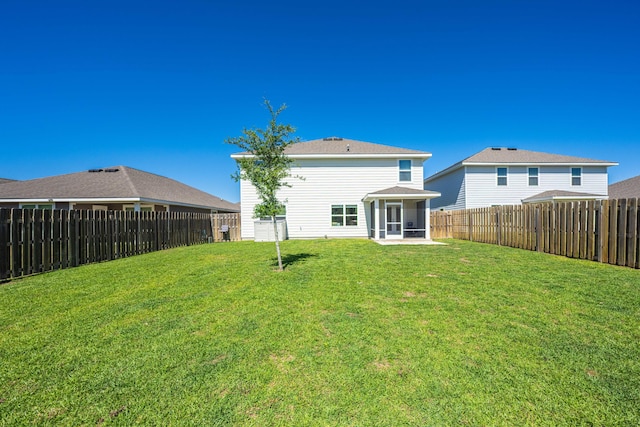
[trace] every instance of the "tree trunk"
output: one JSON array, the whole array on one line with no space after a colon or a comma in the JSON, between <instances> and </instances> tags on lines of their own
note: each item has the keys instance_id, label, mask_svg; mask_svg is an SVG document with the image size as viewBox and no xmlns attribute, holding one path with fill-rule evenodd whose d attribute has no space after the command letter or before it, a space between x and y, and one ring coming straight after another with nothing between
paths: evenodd
<instances>
[{"instance_id":1,"label":"tree trunk","mask_svg":"<svg viewBox=\"0 0 640 427\"><path fill-rule=\"evenodd\" d=\"M280 248L279 242L278 229L275 216L272 216L272 221L274 229L275 242L277 255L279 270L279 271L283 271L283 267Z\"/></svg>"}]
</instances>

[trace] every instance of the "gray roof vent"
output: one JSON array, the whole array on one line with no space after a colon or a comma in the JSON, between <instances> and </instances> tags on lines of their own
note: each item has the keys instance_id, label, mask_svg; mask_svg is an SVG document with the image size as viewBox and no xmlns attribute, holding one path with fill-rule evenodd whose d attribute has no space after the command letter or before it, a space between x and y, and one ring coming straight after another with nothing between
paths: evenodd
<instances>
[{"instance_id":1,"label":"gray roof vent","mask_svg":"<svg viewBox=\"0 0 640 427\"><path fill-rule=\"evenodd\" d=\"M517 151L517 148L509 147L511 148L507 148L507 150L512 151Z\"/></svg>"},{"instance_id":2,"label":"gray roof vent","mask_svg":"<svg viewBox=\"0 0 640 427\"><path fill-rule=\"evenodd\" d=\"M346 151L349 152L350 150L350 146L348 143L346 146Z\"/></svg>"},{"instance_id":3,"label":"gray roof vent","mask_svg":"<svg viewBox=\"0 0 640 427\"><path fill-rule=\"evenodd\" d=\"M93 173L98 173L103 171L103 169L89 169L88 172Z\"/></svg>"},{"instance_id":4,"label":"gray roof vent","mask_svg":"<svg viewBox=\"0 0 640 427\"><path fill-rule=\"evenodd\" d=\"M104 169L104 172L110 173L117 172L120 170L117 168L107 168L109 169Z\"/></svg>"},{"instance_id":5,"label":"gray roof vent","mask_svg":"<svg viewBox=\"0 0 640 427\"><path fill-rule=\"evenodd\" d=\"M326 137L328 138L323 138L324 141L341 141L344 139L340 137Z\"/></svg>"},{"instance_id":6,"label":"gray roof vent","mask_svg":"<svg viewBox=\"0 0 640 427\"><path fill-rule=\"evenodd\" d=\"M500 147L491 147L491 150L498 151L502 150L501 149Z\"/></svg>"}]
</instances>

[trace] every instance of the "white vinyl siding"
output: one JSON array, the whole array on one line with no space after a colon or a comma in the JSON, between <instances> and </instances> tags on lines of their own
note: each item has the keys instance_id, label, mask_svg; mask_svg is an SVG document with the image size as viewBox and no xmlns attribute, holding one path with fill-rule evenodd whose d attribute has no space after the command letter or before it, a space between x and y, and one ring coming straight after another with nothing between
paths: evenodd
<instances>
[{"instance_id":1,"label":"white vinyl siding","mask_svg":"<svg viewBox=\"0 0 640 427\"><path fill-rule=\"evenodd\" d=\"M441 196L431 200L431 208L434 210L455 210L465 208L465 169L461 168L431 181L424 183L424 189L441 193Z\"/></svg>"},{"instance_id":2,"label":"white vinyl siding","mask_svg":"<svg viewBox=\"0 0 640 427\"><path fill-rule=\"evenodd\" d=\"M291 174L304 177L303 181L292 177L288 181L291 186L282 188L277 196L285 203L287 211L287 233L289 238L356 237L368 237L369 210L362 200L367 194L398 185L399 173L398 158L384 159L298 159L292 167ZM242 180L241 185L241 227L243 239L253 239L253 209L258 200L255 190L248 182ZM332 205L353 205L357 207L357 225L339 227L332 225L330 210ZM411 181L400 183L404 187L421 190L423 175L422 162L413 159L411 169Z\"/></svg>"},{"instance_id":3,"label":"white vinyl siding","mask_svg":"<svg viewBox=\"0 0 640 427\"><path fill-rule=\"evenodd\" d=\"M496 186L496 176L495 167L487 166L466 166L467 172L465 180L466 186L466 208L488 207L494 205L518 205L524 199L550 190L576 191L576 187L571 186L570 168L563 166L538 166L539 186L528 186L528 166L510 166L508 173L508 186ZM602 166L586 167L582 168L582 184L578 191L591 194L606 195L608 191L607 167Z\"/></svg>"}]
</instances>

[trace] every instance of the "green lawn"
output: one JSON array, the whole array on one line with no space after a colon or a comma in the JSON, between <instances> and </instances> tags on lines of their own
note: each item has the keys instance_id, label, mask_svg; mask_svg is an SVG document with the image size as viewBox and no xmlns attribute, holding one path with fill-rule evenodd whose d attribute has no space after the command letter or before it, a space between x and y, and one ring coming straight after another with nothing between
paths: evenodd
<instances>
[{"instance_id":1,"label":"green lawn","mask_svg":"<svg viewBox=\"0 0 640 427\"><path fill-rule=\"evenodd\" d=\"M0 285L0 425L220 425L441 426L445 425L640 426L640 271L515 249L451 240L447 246L380 246L365 240L284 241L285 273L275 272L274 244L245 242L183 248L31 277Z\"/></svg>"}]
</instances>

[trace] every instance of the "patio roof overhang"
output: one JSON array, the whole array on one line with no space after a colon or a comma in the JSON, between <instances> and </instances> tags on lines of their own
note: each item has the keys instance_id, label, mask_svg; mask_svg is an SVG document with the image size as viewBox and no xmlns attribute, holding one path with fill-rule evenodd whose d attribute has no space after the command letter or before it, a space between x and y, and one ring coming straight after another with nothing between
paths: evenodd
<instances>
[{"instance_id":1,"label":"patio roof overhang","mask_svg":"<svg viewBox=\"0 0 640 427\"><path fill-rule=\"evenodd\" d=\"M442 193L426 190L421 190L397 186L377 191L372 193L368 193L362 200L364 202L370 202L376 200L427 200L440 197Z\"/></svg>"}]
</instances>

